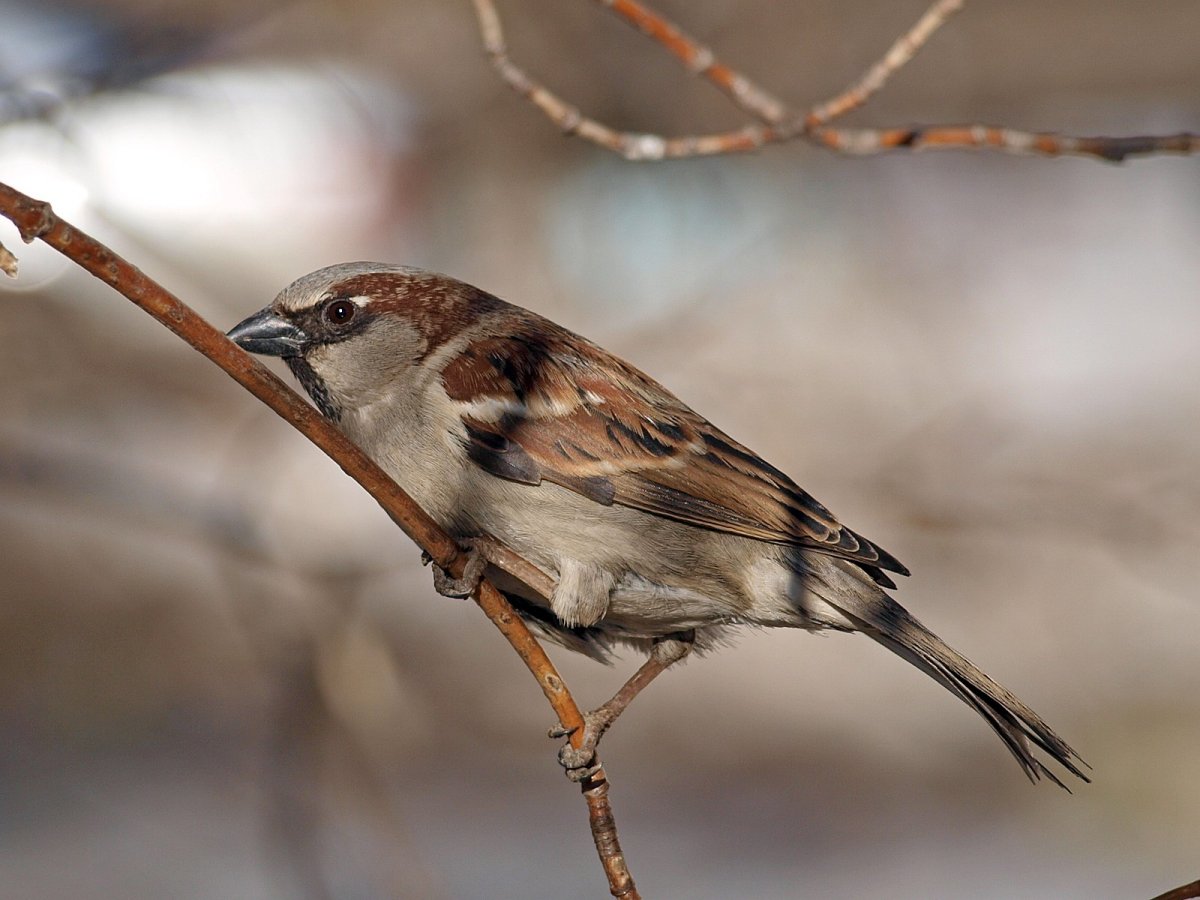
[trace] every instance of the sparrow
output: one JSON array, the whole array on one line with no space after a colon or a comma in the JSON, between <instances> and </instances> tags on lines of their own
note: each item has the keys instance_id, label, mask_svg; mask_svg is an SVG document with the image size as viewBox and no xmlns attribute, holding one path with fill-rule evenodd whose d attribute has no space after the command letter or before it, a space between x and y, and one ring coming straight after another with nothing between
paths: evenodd
<instances>
[{"instance_id":1,"label":"sparrow","mask_svg":"<svg viewBox=\"0 0 1200 900\"><path fill-rule=\"evenodd\" d=\"M434 569L441 592L464 597L485 573L533 628L555 642L603 661L621 644L648 651L647 661L609 702L587 714L582 748L564 747L558 757L575 781L590 778L598 739L642 688L689 652L722 645L740 625L862 633L917 667L981 715L1031 780L1062 782L1037 754L1036 747L1084 782L1086 762L1031 709L925 627L888 593L909 570L891 554L851 529L783 472L720 430L647 375L602 348L541 316L453 278L407 266L352 261L301 277L227 335L248 352L281 357L320 411L373 459L472 555L468 574L459 582ZM533 568L534 578L494 565L496 547L508 548Z\"/></svg>"}]
</instances>

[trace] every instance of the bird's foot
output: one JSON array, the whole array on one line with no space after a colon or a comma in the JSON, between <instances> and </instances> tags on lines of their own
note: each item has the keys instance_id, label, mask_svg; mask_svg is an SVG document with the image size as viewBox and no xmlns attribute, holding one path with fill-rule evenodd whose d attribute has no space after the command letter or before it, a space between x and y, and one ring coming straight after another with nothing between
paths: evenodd
<instances>
[{"instance_id":1,"label":"bird's foot","mask_svg":"<svg viewBox=\"0 0 1200 900\"><path fill-rule=\"evenodd\" d=\"M579 783L594 777L601 767L596 761L596 748L601 738L615 719L617 715L603 705L595 710L583 714L584 721L582 742L578 748L568 742L559 750L558 760L565 770L567 778L572 782ZM549 737L555 739L572 736L577 729L558 724L549 730Z\"/></svg>"},{"instance_id":2,"label":"bird's foot","mask_svg":"<svg viewBox=\"0 0 1200 900\"><path fill-rule=\"evenodd\" d=\"M472 595L483 578L488 562L484 552L472 543L468 542L464 549L467 560L462 575L456 578L435 563L432 566L433 582L436 591L443 596L455 599L465 599ZM427 552L422 552L422 565L428 565L433 561Z\"/></svg>"}]
</instances>

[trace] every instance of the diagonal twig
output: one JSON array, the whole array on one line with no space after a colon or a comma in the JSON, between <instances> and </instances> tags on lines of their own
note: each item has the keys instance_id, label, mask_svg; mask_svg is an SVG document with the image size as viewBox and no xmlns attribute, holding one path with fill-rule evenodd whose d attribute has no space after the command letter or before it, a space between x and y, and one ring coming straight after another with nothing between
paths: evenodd
<instances>
[{"instance_id":1,"label":"diagonal twig","mask_svg":"<svg viewBox=\"0 0 1200 900\"><path fill-rule=\"evenodd\" d=\"M778 125L793 115L785 102L772 95L743 74L718 61L710 48L700 44L668 19L635 0L594 0L640 31L675 56L693 73L703 77L722 91L737 105L765 123Z\"/></svg>"},{"instance_id":2,"label":"diagonal twig","mask_svg":"<svg viewBox=\"0 0 1200 900\"><path fill-rule=\"evenodd\" d=\"M633 161L674 159L750 152L771 144L802 140L847 155L869 155L902 150L989 150L1020 155L1062 156L1069 155L1119 162L1134 156L1163 153L1200 154L1200 135L1186 132L1174 135L1104 136L1072 136L980 125L951 125L849 129L830 127L827 123L868 102L963 4L963 0L937 0L908 32L901 36L878 62L843 92L799 115L744 75L717 61L712 51L685 34L676 24L635 0L596 0L725 92L736 105L762 122L722 132L677 136L621 131L589 117L520 68L510 57L494 0L473 0L486 53L503 80L568 135L575 135Z\"/></svg>"},{"instance_id":3,"label":"diagonal twig","mask_svg":"<svg viewBox=\"0 0 1200 900\"><path fill-rule=\"evenodd\" d=\"M949 17L962 8L964 0L937 0L922 16L912 28L894 42L885 55L860 78L840 94L814 107L805 118L805 124L809 129L824 125L854 109L863 105L876 93L883 88L894 73L907 64Z\"/></svg>"},{"instance_id":4,"label":"diagonal twig","mask_svg":"<svg viewBox=\"0 0 1200 900\"><path fill-rule=\"evenodd\" d=\"M16 277L18 269L18 259L6 248L0 243L0 271L10 277Z\"/></svg>"},{"instance_id":5,"label":"diagonal twig","mask_svg":"<svg viewBox=\"0 0 1200 900\"><path fill-rule=\"evenodd\" d=\"M1193 898L1200 898L1200 879L1191 883L1183 885L1157 896L1152 900L1193 900Z\"/></svg>"},{"instance_id":6,"label":"diagonal twig","mask_svg":"<svg viewBox=\"0 0 1200 900\"><path fill-rule=\"evenodd\" d=\"M774 96L740 72L717 60L712 50L684 33L678 25L636 0L594 0L660 45L684 64L688 70L705 78L724 92L734 103L766 124L779 125L794 119L796 115L785 102ZM810 129L824 125L867 102L871 96L883 88L892 75L909 62L943 24L964 5L965 0L937 0L908 31L895 41L882 58L857 80L838 95L813 107L804 117L804 125Z\"/></svg>"},{"instance_id":7,"label":"diagonal twig","mask_svg":"<svg viewBox=\"0 0 1200 900\"><path fill-rule=\"evenodd\" d=\"M200 352L319 447L370 494L401 529L440 566L460 578L467 560L457 543L404 492L383 470L262 364L244 352L198 314L119 255L57 216L48 203L33 199L0 182L0 214L13 222L27 243L39 238L126 297ZM489 582L483 581L472 597L530 669L563 727L576 729L570 737L574 746L583 743L583 716L559 673L505 597ZM613 896L635 900L639 896L622 854L608 794L608 780L602 769L582 786L593 836Z\"/></svg>"},{"instance_id":8,"label":"diagonal twig","mask_svg":"<svg viewBox=\"0 0 1200 900\"><path fill-rule=\"evenodd\" d=\"M510 58L500 19L493 0L472 0L477 16L485 51L500 76L515 92L529 101L567 135L575 135L617 153L629 160L653 160L741 152L756 149L773 140L773 129L754 126L730 132L670 139L659 135L619 131L583 115L578 108L566 101L533 78ZM656 29L646 32L653 37L661 32ZM700 49L685 51L700 54Z\"/></svg>"}]
</instances>

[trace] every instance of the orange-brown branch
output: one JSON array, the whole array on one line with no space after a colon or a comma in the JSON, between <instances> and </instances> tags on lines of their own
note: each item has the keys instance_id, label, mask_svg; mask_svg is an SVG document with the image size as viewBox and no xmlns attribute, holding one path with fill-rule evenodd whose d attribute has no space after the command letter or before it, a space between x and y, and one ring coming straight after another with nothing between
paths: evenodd
<instances>
[{"instance_id":1,"label":"orange-brown branch","mask_svg":"<svg viewBox=\"0 0 1200 900\"><path fill-rule=\"evenodd\" d=\"M852 155L868 155L895 149L920 150L990 149L1021 155L1062 156L1068 155L1090 157L1112 162L1120 162L1132 156L1162 153L1194 154L1200 151L1200 135L1185 133L1158 136L1084 137L1022 131L1003 127L976 125L907 127L872 129L817 129L812 138L830 149Z\"/></svg>"},{"instance_id":2,"label":"orange-brown branch","mask_svg":"<svg viewBox=\"0 0 1200 900\"><path fill-rule=\"evenodd\" d=\"M580 110L528 74L510 58L494 0L473 0L486 53L508 86L537 107L566 134L576 135L633 161L672 159L751 152L767 145L802 140L846 155L868 155L888 152L938 149L989 150L1024 155L1062 156L1075 155L1116 162L1135 156L1162 153L1200 153L1200 136L1192 133L1111 137L1083 137L979 125L951 125L850 129L833 127L829 123L868 102L963 5L964 0L936 0L907 32L900 36L886 53L847 89L799 114L743 74L716 59L714 52L687 35L679 26L638 0L594 0L643 33L694 72L718 87L742 110L754 116L759 122L721 132L676 136L621 131L584 115Z\"/></svg>"},{"instance_id":3,"label":"orange-brown branch","mask_svg":"<svg viewBox=\"0 0 1200 900\"><path fill-rule=\"evenodd\" d=\"M645 5L634 0L595 0L664 48L682 62L689 70L703 77L720 89L736 104L762 121L771 124L781 123L791 115L787 105L741 73L717 60L711 49L700 44L682 31L679 27Z\"/></svg>"},{"instance_id":4,"label":"orange-brown branch","mask_svg":"<svg viewBox=\"0 0 1200 900\"><path fill-rule=\"evenodd\" d=\"M908 63L949 17L962 8L964 0L937 0L909 31L896 40L882 58L878 61L860 78L840 94L814 107L805 117L805 124L810 129L825 125L850 111L863 105L876 93L884 87L893 74Z\"/></svg>"},{"instance_id":5,"label":"orange-brown branch","mask_svg":"<svg viewBox=\"0 0 1200 900\"><path fill-rule=\"evenodd\" d=\"M1183 885L1153 898L1153 900L1194 900L1194 898L1200 898L1200 879L1191 883Z\"/></svg>"},{"instance_id":6,"label":"orange-brown branch","mask_svg":"<svg viewBox=\"0 0 1200 900\"><path fill-rule=\"evenodd\" d=\"M162 286L107 247L55 215L49 204L29 197L0 182L0 213L12 221L25 241L42 240L115 289L217 365L320 448L371 495L401 529L439 565L455 576L461 576L466 560L459 546L390 477L288 386ZM537 681L562 725L576 728L571 740L581 744L584 730L581 712L555 667L503 595L485 580L474 594L475 601L513 647ZM621 851L610 803L606 775L602 770L583 786L592 833L613 895L631 900L638 896ZM521 560L511 561L519 576L530 564Z\"/></svg>"}]
</instances>

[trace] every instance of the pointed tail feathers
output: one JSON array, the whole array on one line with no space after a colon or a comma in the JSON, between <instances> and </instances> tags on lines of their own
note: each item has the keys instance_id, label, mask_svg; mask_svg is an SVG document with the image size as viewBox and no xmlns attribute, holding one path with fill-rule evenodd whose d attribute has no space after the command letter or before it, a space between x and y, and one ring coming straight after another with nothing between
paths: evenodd
<instances>
[{"instance_id":1,"label":"pointed tail feathers","mask_svg":"<svg viewBox=\"0 0 1200 900\"><path fill-rule=\"evenodd\" d=\"M1031 744L1041 749L1072 774L1087 782L1091 781L1080 768L1090 768L1068 744L1063 740L1029 707L949 646L882 591L843 591L836 591L836 605L861 631L933 678L979 713L1005 744L1032 782L1037 782L1043 776L1069 791L1063 783L1034 753Z\"/></svg>"}]
</instances>

